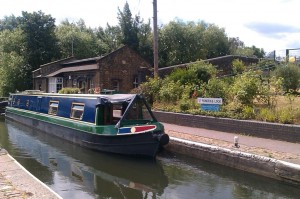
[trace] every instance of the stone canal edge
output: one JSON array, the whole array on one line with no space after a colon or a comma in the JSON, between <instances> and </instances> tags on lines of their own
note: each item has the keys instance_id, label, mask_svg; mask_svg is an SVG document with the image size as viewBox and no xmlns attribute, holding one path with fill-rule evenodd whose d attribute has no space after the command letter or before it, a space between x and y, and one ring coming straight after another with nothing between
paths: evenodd
<instances>
[{"instance_id":1,"label":"stone canal edge","mask_svg":"<svg viewBox=\"0 0 300 199\"><path fill-rule=\"evenodd\" d=\"M28 198L33 199L39 199L43 198L52 199L63 199L59 195L52 190L29 172L11 156L5 150L0 148L0 199L17 198L24 199Z\"/></svg>"},{"instance_id":2,"label":"stone canal edge","mask_svg":"<svg viewBox=\"0 0 300 199\"><path fill-rule=\"evenodd\" d=\"M259 155L252 154L220 147L206 144L173 137L170 137L170 143L167 145L166 150L182 154L223 165L233 168L267 177L282 181L296 185L300 185L300 165Z\"/></svg>"}]
</instances>

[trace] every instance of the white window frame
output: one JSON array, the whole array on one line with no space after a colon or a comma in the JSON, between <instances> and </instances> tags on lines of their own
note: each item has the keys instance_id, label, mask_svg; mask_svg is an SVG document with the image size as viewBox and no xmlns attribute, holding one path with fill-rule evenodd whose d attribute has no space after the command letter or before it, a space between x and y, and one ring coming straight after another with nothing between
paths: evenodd
<instances>
[{"instance_id":1,"label":"white window frame","mask_svg":"<svg viewBox=\"0 0 300 199\"><path fill-rule=\"evenodd\" d=\"M57 87L59 85L61 85L61 88L63 88L63 78L61 77L51 77L47 80L49 80L48 83L48 92L52 93L56 93L58 92Z\"/></svg>"}]
</instances>

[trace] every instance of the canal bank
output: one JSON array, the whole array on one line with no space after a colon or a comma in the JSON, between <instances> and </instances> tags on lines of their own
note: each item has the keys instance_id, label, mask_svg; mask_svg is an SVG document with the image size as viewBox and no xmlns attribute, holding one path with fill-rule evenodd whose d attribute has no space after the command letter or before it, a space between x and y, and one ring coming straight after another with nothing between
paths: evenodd
<instances>
[{"instance_id":1,"label":"canal bank","mask_svg":"<svg viewBox=\"0 0 300 199\"><path fill-rule=\"evenodd\" d=\"M50 199L60 199L62 198L43 183L31 174L11 156L5 150L0 148L0 198L3 199L13 198L28 199L26 198L35 199L45 198Z\"/></svg>"},{"instance_id":2,"label":"canal bank","mask_svg":"<svg viewBox=\"0 0 300 199\"><path fill-rule=\"evenodd\" d=\"M300 185L300 143L292 143L288 142L242 135L199 128L195 128L164 123L166 133L170 134L170 142L166 148L167 150L187 155L237 169L264 176L297 185ZM238 136L238 142L235 147L234 138L234 137Z\"/></svg>"}]
</instances>

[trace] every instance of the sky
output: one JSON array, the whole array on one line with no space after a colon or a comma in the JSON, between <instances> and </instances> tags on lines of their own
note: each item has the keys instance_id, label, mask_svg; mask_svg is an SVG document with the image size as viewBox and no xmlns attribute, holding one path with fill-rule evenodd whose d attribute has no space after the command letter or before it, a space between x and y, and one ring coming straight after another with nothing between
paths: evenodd
<instances>
[{"instance_id":1,"label":"sky","mask_svg":"<svg viewBox=\"0 0 300 199\"><path fill-rule=\"evenodd\" d=\"M196 22L203 21L210 24L215 24L220 28L224 28L228 37L237 37L248 46L254 45L258 48L262 48L267 52L275 50L285 52L285 49L289 49L300 48L300 0L157 0L158 20L159 27L173 20L179 19L185 21L192 21ZM118 22L117 17L118 9L123 10L126 0L26 0L0 0L0 20L9 15L21 16L22 11L32 12L40 10L56 19L56 24L59 25L61 21L67 19L71 22L76 22L80 19L84 20L87 26L94 28L101 27L105 28L107 24L115 26ZM128 3L133 16L138 14L146 21L150 19L152 25L153 11L153 0L127 0ZM300 50L293 52L300 54Z\"/></svg>"}]
</instances>

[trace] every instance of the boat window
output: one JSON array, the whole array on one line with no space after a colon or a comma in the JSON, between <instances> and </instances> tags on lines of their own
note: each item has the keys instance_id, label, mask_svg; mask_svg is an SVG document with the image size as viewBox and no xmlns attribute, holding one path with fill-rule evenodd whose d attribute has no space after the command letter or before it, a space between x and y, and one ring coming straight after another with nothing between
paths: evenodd
<instances>
[{"instance_id":1,"label":"boat window","mask_svg":"<svg viewBox=\"0 0 300 199\"><path fill-rule=\"evenodd\" d=\"M113 119L112 123L115 124L120 120L122 116L124 111L124 106L123 108L122 104L113 104Z\"/></svg>"},{"instance_id":2,"label":"boat window","mask_svg":"<svg viewBox=\"0 0 300 199\"><path fill-rule=\"evenodd\" d=\"M153 121L154 119L147 108L143 100L139 99L136 99L132 105L129 110L127 110L126 116L123 121L125 125L126 124L138 124L147 123Z\"/></svg>"},{"instance_id":3,"label":"boat window","mask_svg":"<svg viewBox=\"0 0 300 199\"><path fill-rule=\"evenodd\" d=\"M26 100L26 106L28 109L29 105L29 100Z\"/></svg>"},{"instance_id":4,"label":"boat window","mask_svg":"<svg viewBox=\"0 0 300 199\"><path fill-rule=\"evenodd\" d=\"M84 104L82 103L72 103L71 114L71 116L70 117L74 119L82 120L83 115L84 111Z\"/></svg>"},{"instance_id":5,"label":"boat window","mask_svg":"<svg viewBox=\"0 0 300 199\"><path fill-rule=\"evenodd\" d=\"M58 106L59 102L57 101L50 101L49 105L49 109L48 114L55 115L57 115L58 110Z\"/></svg>"}]
</instances>

